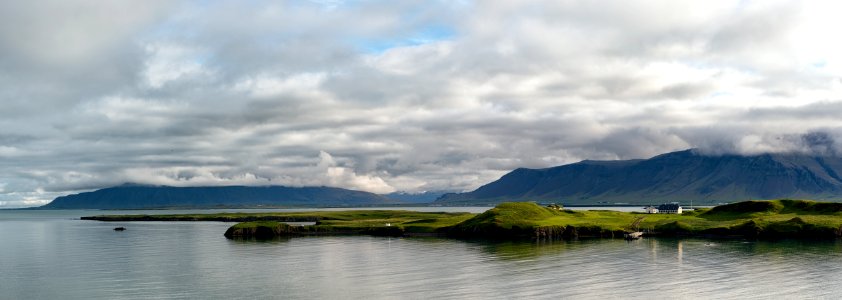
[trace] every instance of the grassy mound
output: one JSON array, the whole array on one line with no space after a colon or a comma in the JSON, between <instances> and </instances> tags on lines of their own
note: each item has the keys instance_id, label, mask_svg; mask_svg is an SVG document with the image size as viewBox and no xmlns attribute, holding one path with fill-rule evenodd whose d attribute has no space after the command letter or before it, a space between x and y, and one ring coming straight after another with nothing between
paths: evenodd
<instances>
[{"instance_id":1,"label":"grassy mound","mask_svg":"<svg viewBox=\"0 0 842 300\"><path fill-rule=\"evenodd\" d=\"M511 202L500 204L489 210L454 226L443 229L451 236L468 237L497 238L509 238L519 236L526 236L530 235L539 222L545 219L559 215L558 211L542 207L534 203L522 202Z\"/></svg>"},{"instance_id":2,"label":"grassy mound","mask_svg":"<svg viewBox=\"0 0 842 300\"><path fill-rule=\"evenodd\" d=\"M706 212L699 215L701 217L711 219L726 219L749 218L781 214L796 214L817 215L842 214L842 203L826 202L821 202L806 200L799 200L784 199L780 200L758 201L748 201L718 206L715 207Z\"/></svg>"},{"instance_id":3,"label":"grassy mound","mask_svg":"<svg viewBox=\"0 0 842 300\"><path fill-rule=\"evenodd\" d=\"M556 211L547 209L531 203L504 203L482 214L447 229L449 235L457 237L478 237L503 239L531 237L535 238L622 237L622 233L629 230L638 218L643 218L639 224L639 229L656 235L676 236L740 237L769 239L786 238L835 238L842 237L842 204L799 200L774 200L770 201L749 201L725 205L682 215L672 214L649 214L594 210L590 211Z\"/></svg>"},{"instance_id":4,"label":"grassy mound","mask_svg":"<svg viewBox=\"0 0 842 300\"><path fill-rule=\"evenodd\" d=\"M830 202L821 202L806 200L793 200L786 199L777 201L784 205L783 213L791 213L814 214L835 214L842 213L842 203Z\"/></svg>"},{"instance_id":5,"label":"grassy mound","mask_svg":"<svg viewBox=\"0 0 842 300\"><path fill-rule=\"evenodd\" d=\"M661 224L655 227L656 231L668 235L696 235L741 236L751 238L775 239L780 238L833 238L842 236L842 203L822 202L806 200L797 200L784 199L765 201L748 201L714 207L706 212L698 214L698 218L682 217L686 223L680 228L676 228L675 224Z\"/></svg>"},{"instance_id":6,"label":"grassy mound","mask_svg":"<svg viewBox=\"0 0 842 300\"><path fill-rule=\"evenodd\" d=\"M754 213L797 213L820 214L829 214L842 213L842 203L830 202L820 202L808 200L800 200L783 199L779 200L759 201L748 201L718 206L711 209L705 214L711 215L715 214Z\"/></svg>"},{"instance_id":7,"label":"grassy mound","mask_svg":"<svg viewBox=\"0 0 842 300\"><path fill-rule=\"evenodd\" d=\"M581 236L606 237L622 236L622 229L615 225L620 223L627 224L633 220L633 214L606 211L598 212L582 212L567 210L560 211L543 207L534 203L524 202L510 202L501 204L475 217L453 226L443 229L449 236L460 237L501 239L524 238L573 238ZM619 221L611 218L619 216ZM611 215L603 219L604 214Z\"/></svg>"},{"instance_id":8,"label":"grassy mound","mask_svg":"<svg viewBox=\"0 0 842 300\"><path fill-rule=\"evenodd\" d=\"M224 236L228 238L233 238L237 237L242 238L247 238L268 239L290 233L292 227L286 224L275 221L256 221L252 222L247 222L239 223L231 227L225 232Z\"/></svg>"},{"instance_id":9,"label":"grassy mound","mask_svg":"<svg viewBox=\"0 0 842 300\"><path fill-rule=\"evenodd\" d=\"M559 215L558 211L545 208L534 203L524 202L510 202L503 203L483 213L460 224L460 226L466 227L479 226L487 224L492 224L497 227L508 229L515 227L523 228L535 226L540 221Z\"/></svg>"},{"instance_id":10,"label":"grassy mound","mask_svg":"<svg viewBox=\"0 0 842 300\"><path fill-rule=\"evenodd\" d=\"M244 222L231 226L224 234L228 239L239 238L272 239L278 237L282 237L312 235L331 235L354 234L364 234L376 236L401 236L405 234L405 229L401 226L369 226L365 227L345 226L316 225L302 226L293 226L283 223L275 221L256 221L252 222Z\"/></svg>"},{"instance_id":11,"label":"grassy mound","mask_svg":"<svg viewBox=\"0 0 842 300\"><path fill-rule=\"evenodd\" d=\"M742 218L749 217L761 214L772 214L777 213L783 210L785 206L779 201L744 201L746 202L741 202L717 206L700 215L701 217L710 218Z\"/></svg>"}]
</instances>

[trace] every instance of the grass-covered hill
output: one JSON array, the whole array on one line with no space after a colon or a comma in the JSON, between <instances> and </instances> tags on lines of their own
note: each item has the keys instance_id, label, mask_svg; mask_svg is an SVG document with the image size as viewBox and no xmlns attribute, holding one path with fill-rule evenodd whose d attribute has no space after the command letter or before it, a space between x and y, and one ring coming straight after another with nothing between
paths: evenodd
<instances>
[{"instance_id":1,"label":"grass-covered hill","mask_svg":"<svg viewBox=\"0 0 842 300\"><path fill-rule=\"evenodd\" d=\"M621 237L622 233L632 230L631 225L640 218L639 229L661 235L708 236L736 236L754 238L834 238L842 236L842 204L801 200L773 200L771 201L749 201L720 206L707 210L691 211L681 215L671 214L651 214L593 210L589 211L553 210L530 203L504 203L478 216L446 229L450 235L465 237L505 238L518 237Z\"/></svg>"}]
</instances>

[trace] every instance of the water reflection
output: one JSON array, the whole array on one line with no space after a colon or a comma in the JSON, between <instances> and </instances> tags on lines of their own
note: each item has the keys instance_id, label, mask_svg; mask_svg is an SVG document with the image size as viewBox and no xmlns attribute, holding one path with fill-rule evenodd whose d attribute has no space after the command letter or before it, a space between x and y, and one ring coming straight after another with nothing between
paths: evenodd
<instances>
[{"instance_id":1,"label":"water reflection","mask_svg":"<svg viewBox=\"0 0 842 300\"><path fill-rule=\"evenodd\" d=\"M797 256L830 256L842 259L842 240L820 241L787 240L775 241L726 240L706 239L651 238L638 239L640 240L627 241L615 239L546 240L526 241L504 241L472 240L462 242L470 245L468 249L477 249L486 257L503 261L514 260L525 260L543 257L559 257L579 255L598 255L604 253L626 252L626 256L641 257L652 263L669 263L679 266L686 262L691 262L701 257L714 257L721 256L739 259L750 257L760 257L771 261L790 260ZM628 257L619 257L615 259L627 259Z\"/></svg>"},{"instance_id":2,"label":"water reflection","mask_svg":"<svg viewBox=\"0 0 842 300\"><path fill-rule=\"evenodd\" d=\"M290 241L294 237L279 236L271 238L265 238L243 237L234 237L227 240L233 244L242 244L246 245L253 244L280 244L285 243Z\"/></svg>"},{"instance_id":3,"label":"water reflection","mask_svg":"<svg viewBox=\"0 0 842 300\"><path fill-rule=\"evenodd\" d=\"M61 216L51 221L3 220L0 241L0 299L147 299L152 298L185 299L272 298L305 299L460 299L466 298L499 299L612 298L671 299L676 298L729 299L838 298L842 290L842 241L762 241L646 238L634 241L615 239L552 240L509 242L471 241L437 238L401 238L354 236L301 237L269 240L228 240L221 235L230 224L212 222L108 223L73 220ZM128 230L120 233L112 231L115 226L126 226Z\"/></svg>"},{"instance_id":4,"label":"water reflection","mask_svg":"<svg viewBox=\"0 0 842 300\"><path fill-rule=\"evenodd\" d=\"M471 244L476 248L480 249L488 256L503 260L522 260L547 255L557 255L575 246L577 242L573 241L559 239L557 240L518 241L498 241L478 240L466 241L466 243Z\"/></svg>"}]
</instances>

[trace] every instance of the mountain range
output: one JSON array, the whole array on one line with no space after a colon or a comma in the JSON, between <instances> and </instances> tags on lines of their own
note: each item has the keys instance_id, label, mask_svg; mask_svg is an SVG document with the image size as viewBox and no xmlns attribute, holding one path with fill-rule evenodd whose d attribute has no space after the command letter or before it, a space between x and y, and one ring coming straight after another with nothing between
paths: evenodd
<instances>
[{"instance_id":1,"label":"mountain range","mask_svg":"<svg viewBox=\"0 0 842 300\"><path fill-rule=\"evenodd\" d=\"M327 206L362 206L391 205L399 202L380 195L367 192L328 187L242 186L196 187L150 186L146 185L124 184L124 185L60 197L40 208L47 209L138 209L161 208L180 208L249 207Z\"/></svg>"},{"instance_id":2,"label":"mountain range","mask_svg":"<svg viewBox=\"0 0 842 300\"><path fill-rule=\"evenodd\" d=\"M526 201L549 202L573 205L651 204L670 202L680 202L684 204L708 205L747 200L789 198L842 201L842 157L836 155L780 154L736 155L730 154L712 155L691 149L659 155L648 159L604 161L587 160L576 163L541 169L519 168L471 192L442 194L437 191L419 194L397 193L383 195L331 187L239 186L204 187L177 187L128 184L94 191L59 197L40 208L49 209L117 209L227 207L374 206L429 203L435 199L434 205L490 205L510 201Z\"/></svg>"},{"instance_id":3,"label":"mountain range","mask_svg":"<svg viewBox=\"0 0 842 300\"><path fill-rule=\"evenodd\" d=\"M404 203L409 204L427 204L432 202L449 192L441 191L426 191L419 193L399 192L395 192L382 195L387 198Z\"/></svg>"},{"instance_id":4,"label":"mountain range","mask_svg":"<svg viewBox=\"0 0 842 300\"><path fill-rule=\"evenodd\" d=\"M706 205L755 199L795 198L837 201L842 200L842 157L828 155L786 154L730 155L708 155L692 149L659 155L648 159L605 161L586 160L577 163L542 169L519 168L471 192L447 194L436 200L437 205L462 205L493 204L506 201L527 201L550 202L579 205L622 204L651 204L669 202L693 203L699 205Z\"/></svg>"}]
</instances>

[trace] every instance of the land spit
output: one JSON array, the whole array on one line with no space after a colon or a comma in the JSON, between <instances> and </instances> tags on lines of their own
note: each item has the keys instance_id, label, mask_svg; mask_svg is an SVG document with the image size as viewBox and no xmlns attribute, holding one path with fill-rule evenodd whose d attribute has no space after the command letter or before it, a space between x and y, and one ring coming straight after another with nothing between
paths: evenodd
<instances>
[{"instance_id":1,"label":"land spit","mask_svg":"<svg viewBox=\"0 0 842 300\"><path fill-rule=\"evenodd\" d=\"M636 224L646 236L660 236L771 239L787 238L802 239L832 239L842 237L842 203L784 199L765 201L749 201L696 210L682 214L648 214L600 210L580 211L551 209L527 202L503 203L481 214L407 211L397 210L326 211L288 213L235 213L179 215L118 215L82 217L86 220L115 221L212 221L241 222L230 227L224 235L229 238L269 238L282 236L333 235L359 234L382 236L442 236L467 239L474 238L511 240L522 239L623 238L626 233L634 231L630 224ZM315 225L294 226L283 222L315 222ZM636 222L643 215L645 220Z\"/></svg>"}]
</instances>

